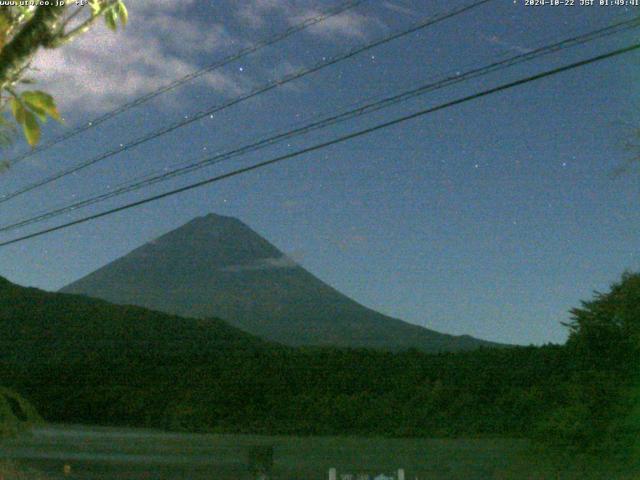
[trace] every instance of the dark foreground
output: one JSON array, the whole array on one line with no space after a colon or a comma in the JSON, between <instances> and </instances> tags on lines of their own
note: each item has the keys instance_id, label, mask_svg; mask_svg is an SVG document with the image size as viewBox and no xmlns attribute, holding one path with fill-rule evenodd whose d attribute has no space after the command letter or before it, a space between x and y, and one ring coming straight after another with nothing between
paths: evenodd
<instances>
[{"instance_id":1,"label":"dark foreground","mask_svg":"<svg viewBox=\"0 0 640 480\"><path fill-rule=\"evenodd\" d=\"M175 434L143 430L82 427L74 426L49 426L35 429L32 434L1 443L0 454L3 459L17 460L21 465L41 471L49 478L86 479L227 479L252 478L249 472L248 451L255 445L274 445L273 478L292 479L327 479L329 467L337 467L338 477L345 473L358 474L367 473L373 477L381 473L391 474L400 467L405 469L407 479L470 479L512 478L510 470L527 447L527 442L519 440L373 439L325 437L268 437L264 436ZM70 471L65 476L65 465L70 466Z\"/></svg>"}]
</instances>

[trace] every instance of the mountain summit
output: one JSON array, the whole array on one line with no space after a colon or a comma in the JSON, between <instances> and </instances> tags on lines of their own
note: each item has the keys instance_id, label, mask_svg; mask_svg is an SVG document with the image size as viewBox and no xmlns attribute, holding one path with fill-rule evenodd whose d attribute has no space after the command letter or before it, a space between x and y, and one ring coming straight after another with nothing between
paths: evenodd
<instances>
[{"instance_id":1,"label":"mountain summit","mask_svg":"<svg viewBox=\"0 0 640 480\"><path fill-rule=\"evenodd\" d=\"M334 289L301 267L241 221L231 217L210 214L192 221L144 245L62 289L66 293L84 294L120 304L132 304L186 317L218 317L241 329L264 338L290 345L326 345L394 349L416 348L427 351L448 351L469 349L492 344L466 336L446 335L384 315L363 306Z\"/></svg>"}]
</instances>

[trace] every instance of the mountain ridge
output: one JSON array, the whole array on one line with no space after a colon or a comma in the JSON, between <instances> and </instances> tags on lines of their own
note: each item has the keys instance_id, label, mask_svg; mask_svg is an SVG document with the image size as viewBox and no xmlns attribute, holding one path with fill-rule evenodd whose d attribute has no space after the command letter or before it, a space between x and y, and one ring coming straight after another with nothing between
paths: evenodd
<instances>
[{"instance_id":1,"label":"mountain ridge","mask_svg":"<svg viewBox=\"0 0 640 480\"><path fill-rule=\"evenodd\" d=\"M465 335L457 336L441 333L379 313L351 299L303 268L237 218L212 214L195 219L143 245L63 288L60 292L89 295L118 304L136 305L180 316L201 318L210 316L224 319L235 327L266 339L293 346L325 346L378 348L395 350L413 348L431 352L463 350L498 345Z\"/></svg>"}]
</instances>

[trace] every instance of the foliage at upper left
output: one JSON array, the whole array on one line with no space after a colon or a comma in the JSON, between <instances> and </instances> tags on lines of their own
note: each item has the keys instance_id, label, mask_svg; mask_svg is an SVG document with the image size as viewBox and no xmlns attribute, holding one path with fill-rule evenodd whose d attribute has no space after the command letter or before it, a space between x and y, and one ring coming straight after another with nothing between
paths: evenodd
<instances>
[{"instance_id":1,"label":"foliage at upper left","mask_svg":"<svg viewBox=\"0 0 640 480\"><path fill-rule=\"evenodd\" d=\"M40 141L42 125L49 117L61 122L62 119L53 97L44 91L27 89L34 81L29 75L32 71L31 64L39 49L54 49L59 48L88 31L99 18L103 18L108 27L115 32L119 23L124 27L128 20L128 12L123 0L90 0L86 6L78 6L75 1L59 5L35 6L10 6L0 7L0 145L13 142L16 127L21 127L28 143L33 147Z\"/></svg>"}]
</instances>

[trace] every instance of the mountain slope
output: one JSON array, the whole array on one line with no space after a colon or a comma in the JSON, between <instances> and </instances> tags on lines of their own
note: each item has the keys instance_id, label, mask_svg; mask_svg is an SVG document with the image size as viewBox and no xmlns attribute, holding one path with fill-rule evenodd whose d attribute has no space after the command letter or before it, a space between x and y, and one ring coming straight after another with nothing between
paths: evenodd
<instances>
[{"instance_id":1,"label":"mountain slope","mask_svg":"<svg viewBox=\"0 0 640 480\"><path fill-rule=\"evenodd\" d=\"M143 352L147 355L180 358L184 355L197 355L218 354L225 351L259 348L269 344L218 319L199 319L179 318L175 316L138 307L114 305L102 300L81 296L47 292L37 289L18 286L0 277L0 360L25 365L42 358L49 362L66 362L85 361L89 358L98 357L117 359L126 359L128 355Z\"/></svg>"},{"instance_id":2,"label":"mountain slope","mask_svg":"<svg viewBox=\"0 0 640 480\"><path fill-rule=\"evenodd\" d=\"M270 243L237 219L211 214L194 220L137 249L64 288L62 292L83 294L121 304L138 305L173 314L199 318L213 316L222 318L241 329L264 338L291 345L328 345L393 349L418 348L427 351L462 350L490 344L467 336L445 335L380 314L357 303L320 280L296 264Z\"/></svg>"},{"instance_id":3,"label":"mountain slope","mask_svg":"<svg viewBox=\"0 0 640 480\"><path fill-rule=\"evenodd\" d=\"M520 435L540 418L548 418L549 411L539 407L546 404L554 408L571 372L563 348L501 348L433 355L414 350L400 353L383 351L325 348L287 348L262 341L218 320L181 318L137 307L113 305L101 300L20 287L0 278L0 384L21 393L46 420L54 422L133 426L230 433L416 436L493 434ZM8 400L11 416L28 418L28 409ZM8 411L0 398L0 420ZM0 397L7 397L7 391L0 387Z\"/></svg>"},{"instance_id":4,"label":"mountain slope","mask_svg":"<svg viewBox=\"0 0 640 480\"><path fill-rule=\"evenodd\" d=\"M256 363L255 356L283 349L237 329L218 319L192 319L179 317L138 307L114 305L102 300L18 286L0 277L0 383L24 395L46 419L59 422L146 425L162 425L166 410L181 401L185 383L200 384L205 377L214 380L230 376L236 380L241 371L251 372L251 367ZM232 390L222 386L220 395Z\"/></svg>"},{"instance_id":5,"label":"mountain slope","mask_svg":"<svg viewBox=\"0 0 640 480\"><path fill-rule=\"evenodd\" d=\"M493 344L465 336L446 335L383 315L359 304L337 291L296 264L266 240L237 219L212 214L194 220L137 249L62 289L66 293L84 294L120 304L137 305L177 315L202 318L212 316L223 318L236 327L264 338L290 345L327 345L392 349L418 348L427 351L462 350Z\"/></svg>"}]
</instances>

